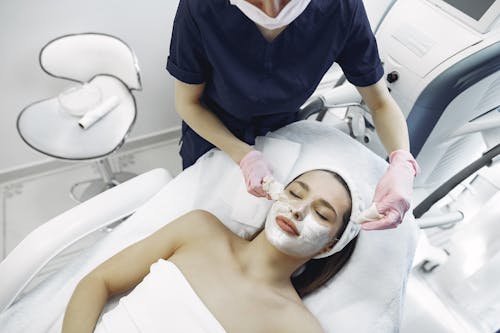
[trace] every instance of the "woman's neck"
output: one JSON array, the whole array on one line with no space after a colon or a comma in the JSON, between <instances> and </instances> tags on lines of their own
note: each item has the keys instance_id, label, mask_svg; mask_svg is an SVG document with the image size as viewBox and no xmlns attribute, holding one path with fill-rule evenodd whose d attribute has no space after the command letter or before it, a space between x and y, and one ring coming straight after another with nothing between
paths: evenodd
<instances>
[{"instance_id":1,"label":"woman's neck","mask_svg":"<svg viewBox=\"0 0 500 333\"><path fill-rule=\"evenodd\" d=\"M290 283L290 278L293 273L309 259L295 258L287 255L277 249L267 241L264 230L257 237L237 250L236 255L244 274L257 281L271 284L277 286L288 286Z\"/></svg>"}]
</instances>

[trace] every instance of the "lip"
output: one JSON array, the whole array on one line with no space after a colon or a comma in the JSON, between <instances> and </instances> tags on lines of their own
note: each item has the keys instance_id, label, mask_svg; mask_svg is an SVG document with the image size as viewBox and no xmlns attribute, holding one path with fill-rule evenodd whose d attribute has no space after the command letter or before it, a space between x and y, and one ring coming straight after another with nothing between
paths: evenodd
<instances>
[{"instance_id":1,"label":"lip","mask_svg":"<svg viewBox=\"0 0 500 333\"><path fill-rule=\"evenodd\" d=\"M276 222L281 229L287 233L294 236L298 236L300 235L294 223L289 219L283 216L277 216L276 218Z\"/></svg>"}]
</instances>

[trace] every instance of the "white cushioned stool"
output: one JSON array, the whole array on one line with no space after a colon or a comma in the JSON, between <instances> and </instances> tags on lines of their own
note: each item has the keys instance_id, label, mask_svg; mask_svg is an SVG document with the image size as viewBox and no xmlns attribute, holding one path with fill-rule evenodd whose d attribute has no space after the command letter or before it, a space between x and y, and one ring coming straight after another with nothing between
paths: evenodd
<instances>
[{"instance_id":1,"label":"white cushioned stool","mask_svg":"<svg viewBox=\"0 0 500 333\"><path fill-rule=\"evenodd\" d=\"M70 189L71 196L78 202L84 201L134 176L132 173L113 172L108 157L122 146L135 121L137 112L136 103L132 90L141 90L140 74L135 55L132 49L118 38L109 35L94 33L82 33L63 36L51 41L42 48L39 59L41 67L48 75L75 83L56 96L32 103L21 111L17 120L17 129L23 140L32 148L46 155L63 160L78 161L88 160L96 162L101 178L77 183ZM105 114L93 118L83 126L83 118L100 111L105 110Z\"/></svg>"}]
</instances>

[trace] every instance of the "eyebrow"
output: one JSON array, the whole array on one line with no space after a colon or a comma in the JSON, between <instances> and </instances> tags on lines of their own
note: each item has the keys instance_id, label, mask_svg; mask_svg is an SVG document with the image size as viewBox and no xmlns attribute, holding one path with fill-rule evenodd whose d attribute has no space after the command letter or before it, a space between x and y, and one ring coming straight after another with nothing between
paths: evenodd
<instances>
[{"instance_id":1,"label":"eyebrow","mask_svg":"<svg viewBox=\"0 0 500 333\"><path fill-rule=\"evenodd\" d=\"M339 216L336 209L328 202L326 200L322 199L320 199L319 202L323 205L332 210L336 215L337 216ZM294 182L298 184L305 190L309 192L310 188L308 185L301 181L298 180Z\"/></svg>"}]
</instances>

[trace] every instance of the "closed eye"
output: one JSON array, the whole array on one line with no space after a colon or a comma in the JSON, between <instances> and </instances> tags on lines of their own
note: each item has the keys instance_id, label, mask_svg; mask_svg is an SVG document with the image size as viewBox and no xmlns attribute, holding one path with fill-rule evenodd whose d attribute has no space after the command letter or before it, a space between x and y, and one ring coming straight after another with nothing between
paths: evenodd
<instances>
[{"instance_id":1,"label":"closed eye","mask_svg":"<svg viewBox=\"0 0 500 333\"><path fill-rule=\"evenodd\" d=\"M315 213L323 220L327 221L328 219L323 215L316 210L315 209Z\"/></svg>"},{"instance_id":2,"label":"closed eye","mask_svg":"<svg viewBox=\"0 0 500 333\"><path fill-rule=\"evenodd\" d=\"M289 190L289 193L294 197L300 199L301 197L297 194L291 190Z\"/></svg>"}]
</instances>

